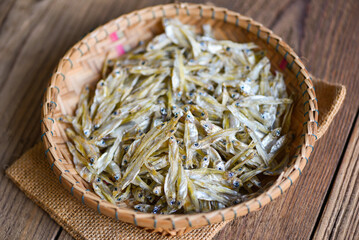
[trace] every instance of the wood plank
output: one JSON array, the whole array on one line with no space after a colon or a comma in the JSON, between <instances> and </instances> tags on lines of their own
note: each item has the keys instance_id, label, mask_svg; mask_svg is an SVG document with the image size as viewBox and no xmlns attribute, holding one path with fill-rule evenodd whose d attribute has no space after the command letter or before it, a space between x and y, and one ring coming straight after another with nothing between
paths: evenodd
<instances>
[{"instance_id":1,"label":"wood plank","mask_svg":"<svg viewBox=\"0 0 359 240\"><path fill-rule=\"evenodd\" d=\"M33 141L40 128L36 128L37 131L32 140L24 138L20 131L21 126L17 125L10 126L4 121L16 119L19 115L14 117L9 114L10 109L17 109L19 105L14 99L20 100L26 93L21 93L9 91L9 89L16 90L15 86L16 82L26 82L27 71L22 72L24 75L20 78L9 78L12 71L21 72L19 65L13 67L19 57L23 60L30 63L34 56L28 55L24 55L24 46L35 25L46 11L50 4L42 4L38 5L33 1L22 1L12 2L2 2L0 12L4 14L1 18L0 52L2 56L0 60L0 98L6 102L6 107L1 107L0 130L0 145L6 148L0 148L0 154L1 158L0 162L2 170L13 159L19 157L22 152L22 147L27 143L29 147L35 142ZM1 221L0 231L5 239L50 239L55 236L59 228L57 224L49 218L47 214L33 203L8 179L4 175L1 170L0 179L0 204L1 208L0 223ZM36 124L34 120L21 125L27 125L27 134L34 134L33 129ZM8 148L7 144L11 144L16 151L10 156L5 153ZM9 88L5 88L5 83L10 80ZM34 117L29 114L28 119ZM14 135L20 136L14 139ZM38 107L34 106L37 111Z\"/></svg>"},{"instance_id":2,"label":"wood plank","mask_svg":"<svg viewBox=\"0 0 359 240\"><path fill-rule=\"evenodd\" d=\"M1 239L52 239L56 234L59 228L59 227L54 221L50 219L46 212L45 212L26 197L11 181L2 174L0 176L0 205L1 209L0 220L0 225Z\"/></svg>"},{"instance_id":3,"label":"wood plank","mask_svg":"<svg viewBox=\"0 0 359 240\"><path fill-rule=\"evenodd\" d=\"M328 38L327 33L331 34L328 41L335 39L340 35L348 36L356 28L356 24L353 10L348 9L354 6L353 2L346 3L343 1L337 5L329 3L330 8L323 12L321 6L325 2L303 1L258 1L212 1L218 6L224 6L250 16L270 27L286 41L302 56L312 72L317 76L326 78L330 81L338 81L351 86L348 92L348 99L356 99L354 89L358 89L358 85L355 80L355 71L350 66L350 59L346 60L348 64L345 69L336 69L335 67L339 60L338 55L346 51L342 46L355 46L357 42L353 39L339 38L336 46L326 45L321 47L320 41ZM349 133L349 128L345 127L351 125L358 106L355 102L353 107L348 106L340 112L341 118L337 118L333 124L337 126L340 121L345 123L338 128L331 129L328 133L319 143L311 162L301 178L289 192L261 211L238 220L231 223L217 235L216 239L308 239L316 222L325 195L344 147L344 143ZM325 50L330 52L333 59L338 59L329 66L325 65L327 57ZM349 25L347 29L340 28L339 33L334 30L344 22ZM332 68L330 75L323 74L323 69ZM313 55L312 49L321 49L325 51L317 53ZM328 169L324 174L315 169ZM322 28L322 33L318 36L317 28ZM308 18L309 15L318 16L314 19ZM333 14L331 13L339 9L339 13ZM314 48L309 50L308 45ZM315 38L317 42L312 43ZM348 74L345 78L341 76ZM341 16L344 11L345 15Z\"/></svg>"},{"instance_id":4,"label":"wood plank","mask_svg":"<svg viewBox=\"0 0 359 240\"><path fill-rule=\"evenodd\" d=\"M9 1L0 2L0 100L0 168L4 169L39 140L40 132L40 105L42 92L48 81L51 73L58 61L68 49L92 29L116 17L133 10L151 5L162 3L163 1L129 1L106 0L102 1L88 0L73 1L69 0L44 1L28 0ZM1 210L0 219L0 234L6 239L53 239L60 228L46 213L30 201L1 171L0 176L0 206Z\"/></svg>"},{"instance_id":5,"label":"wood plank","mask_svg":"<svg viewBox=\"0 0 359 240\"><path fill-rule=\"evenodd\" d=\"M339 170L335 179L334 184L317 228L315 232L314 239L359 239L359 179L359 120L357 120Z\"/></svg>"},{"instance_id":6,"label":"wood plank","mask_svg":"<svg viewBox=\"0 0 359 240\"><path fill-rule=\"evenodd\" d=\"M260 211L235 221L231 223L218 233L215 239L309 239L321 210L322 205L341 156L353 121L358 108L358 100L357 91L359 87L355 69L358 69L358 39L353 36L359 35L359 26L356 17L359 5L358 1L336 1L316 0L281 2L283 1L234 1L227 1L213 2L218 6L223 6L247 15L271 28L293 47L296 52L301 56L310 71L316 76L334 82L339 82L348 86L348 93L344 107L339 113L327 135L319 141L309 164L304 171L298 182L283 196ZM325 169L325 171L318 171L318 169ZM206 2L204 1L192 1L196 2Z\"/></svg>"},{"instance_id":7,"label":"wood plank","mask_svg":"<svg viewBox=\"0 0 359 240\"><path fill-rule=\"evenodd\" d=\"M325 1L255 0L231 1L213 1L217 6L224 6L250 16L268 26L290 43L301 56L305 56L308 68L316 76L348 85L348 94L345 106L334 123L337 128L332 128L317 146L311 162L298 182L283 196L259 212L253 214L229 224L216 238L249 239L304 239L309 238L330 182L340 157L358 106L358 98L355 94L359 88L356 73L358 66L358 40L359 28L357 19L358 5L357 1ZM91 29L121 14L150 5L159 4L165 1L123 1L109 0L99 1L91 0L67 1L61 0L51 1L20 0L16 1L2 1L0 5L0 87L0 167L8 165L36 142L39 136L40 94L47 82L51 71L65 51ZM52 239L56 234L58 227L45 213L24 196L1 172L0 177L0 194L0 206L2 210L0 216L0 233L6 233L5 239L27 238L32 239ZM326 171L317 171L317 169L326 169Z\"/></svg>"},{"instance_id":8,"label":"wood plank","mask_svg":"<svg viewBox=\"0 0 359 240\"><path fill-rule=\"evenodd\" d=\"M70 234L63 230L59 236L57 240L70 240L74 239Z\"/></svg>"},{"instance_id":9,"label":"wood plank","mask_svg":"<svg viewBox=\"0 0 359 240\"><path fill-rule=\"evenodd\" d=\"M13 6L16 0L4 0L0 2L0 30L2 25L2 24L5 20L7 18L8 14Z\"/></svg>"}]
</instances>

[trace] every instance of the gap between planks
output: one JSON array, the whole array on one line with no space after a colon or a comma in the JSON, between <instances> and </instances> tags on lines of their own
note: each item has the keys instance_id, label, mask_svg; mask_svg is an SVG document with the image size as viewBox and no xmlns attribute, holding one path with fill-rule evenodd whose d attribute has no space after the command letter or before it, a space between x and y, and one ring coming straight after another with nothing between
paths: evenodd
<instances>
[{"instance_id":1,"label":"gap between planks","mask_svg":"<svg viewBox=\"0 0 359 240\"><path fill-rule=\"evenodd\" d=\"M359 191L358 182L359 184L359 118L358 120L359 112L358 111L349 137L343 152L344 153L340 160L339 165L340 166L335 173L317 221L312 233L311 239L359 239L359 218L358 213Z\"/></svg>"}]
</instances>

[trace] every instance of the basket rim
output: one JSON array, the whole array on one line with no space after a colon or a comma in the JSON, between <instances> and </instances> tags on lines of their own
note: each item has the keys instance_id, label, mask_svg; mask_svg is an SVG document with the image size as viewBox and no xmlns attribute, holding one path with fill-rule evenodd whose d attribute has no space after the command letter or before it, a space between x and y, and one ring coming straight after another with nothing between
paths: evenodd
<instances>
[{"instance_id":1,"label":"basket rim","mask_svg":"<svg viewBox=\"0 0 359 240\"><path fill-rule=\"evenodd\" d=\"M182 231L228 220L256 211L284 193L301 174L314 148L318 124L318 105L314 87L310 75L297 55L282 39L267 28L250 18L225 8L210 6L201 4L173 3L171 4L153 6L131 12L110 21L92 31L68 50L55 69L44 95L41 116L41 125L43 145L45 146L45 153L53 171L60 181L76 198L97 211L111 217L143 227L157 229L161 231L170 232ZM81 47L87 46L87 40L96 38L96 44L100 34L105 35L104 39L109 35L107 26L117 26L118 30L122 26L128 27L141 21L166 17L175 17L181 15L186 15L222 21L227 24L232 24L255 34L278 52L290 64L292 72L297 71L296 76L303 95L307 95L308 99L304 104L309 106L309 110L305 115L306 121L303 125L305 132L301 137L300 144L293 158L295 158L294 164L280 175L274 185L256 197L248 201L222 209L204 213L178 214L164 215L138 212L132 209L122 208L103 200L86 197L86 191L76 187L77 181L67 173L60 160L53 138L53 127L55 123L54 114L59 90L56 86L56 82L65 80L65 73L72 65L71 56L83 54ZM88 203L91 201L97 202L97 206ZM148 13L152 13L151 17L146 17ZM207 12L211 17L204 17Z\"/></svg>"}]
</instances>

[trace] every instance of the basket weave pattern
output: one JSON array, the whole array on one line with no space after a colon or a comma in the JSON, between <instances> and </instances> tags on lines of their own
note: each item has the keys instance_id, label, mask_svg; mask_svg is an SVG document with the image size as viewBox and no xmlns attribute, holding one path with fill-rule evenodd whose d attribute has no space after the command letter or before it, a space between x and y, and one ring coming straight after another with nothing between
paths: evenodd
<instances>
[{"instance_id":1,"label":"basket weave pattern","mask_svg":"<svg viewBox=\"0 0 359 240\"><path fill-rule=\"evenodd\" d=\"M86 36L71 48L60 61L54 72L44 95L41 126L42 132L41 138L45 147L45 153L52 169L62 185L74 196L83 203L103 214L145 228L165 233L180 234L202 226L232 219L257 210L272 201L290 187L302 172L314 148L318 124L318 105L315 92L311 78L298 56L282 39L260 24L249 18L223 8L193 4L169 4L147 8L124 15L98 28ZM68 140L64 131L67 126L56 120L63 114L72 114L76 107L81 89L86 84L94 85L99 79L102 65L106 57L115 57L138 45L140 41L150 39L163 31L160 22L163 17L175 17L180 19L183 23L197 26L198 30L202 24L211 24L216 38L242 42L254 42L266 51L267 57L271 60L272 70L278 70L284 73L286 84L289 92L295 93L297 97L292 119L292 130L296 136L293 146L293 159L289 167L280 175L275 184L257 197L243 203L227 208L207 213L164 215L137 212L132 209L122 208L103 200L93 192L88 184L79 176L74 168L71 155L68 151L65 143Z\"/></svg>"}]
</instances>

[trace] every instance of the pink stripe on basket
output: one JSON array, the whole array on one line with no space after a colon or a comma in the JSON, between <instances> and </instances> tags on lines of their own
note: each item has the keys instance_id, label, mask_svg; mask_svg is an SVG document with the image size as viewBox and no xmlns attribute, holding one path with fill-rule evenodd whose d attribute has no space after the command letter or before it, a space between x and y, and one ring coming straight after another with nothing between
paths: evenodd
<instances>
[{"instance_id":1,"label":"pink stripe on basket","mask_svg":"<svg viewBox=\"0 0 359 240\"><path fill-rule=\"evenodd\" d=\"M284 57L283 59L280 64L280 66L279 64L280 69L284 70L287 66L288 63Z\"/></svg>"},{"instance_id":2,"label":"pink stripe on basket","mask_svg":"<svg viewBox=\"0 0 359 240\"><path fill-rule=\"evenodd\" d=\"M117 45L116 48L118 55L120 56L126 53L125 49L124 49L123 45Z\"/></svg>"},{"instance_id":3,"label":"pink stripe on basket","mask_svg":"<svg viewBox=\"0 0 359 240\"><path fill-rule=\"evenodd\" d=\"M118 40L119 39L117 33L118 32L113 32L109 35L110 37L110 39L114 42Z\"/></svg>"}]
</instances>

